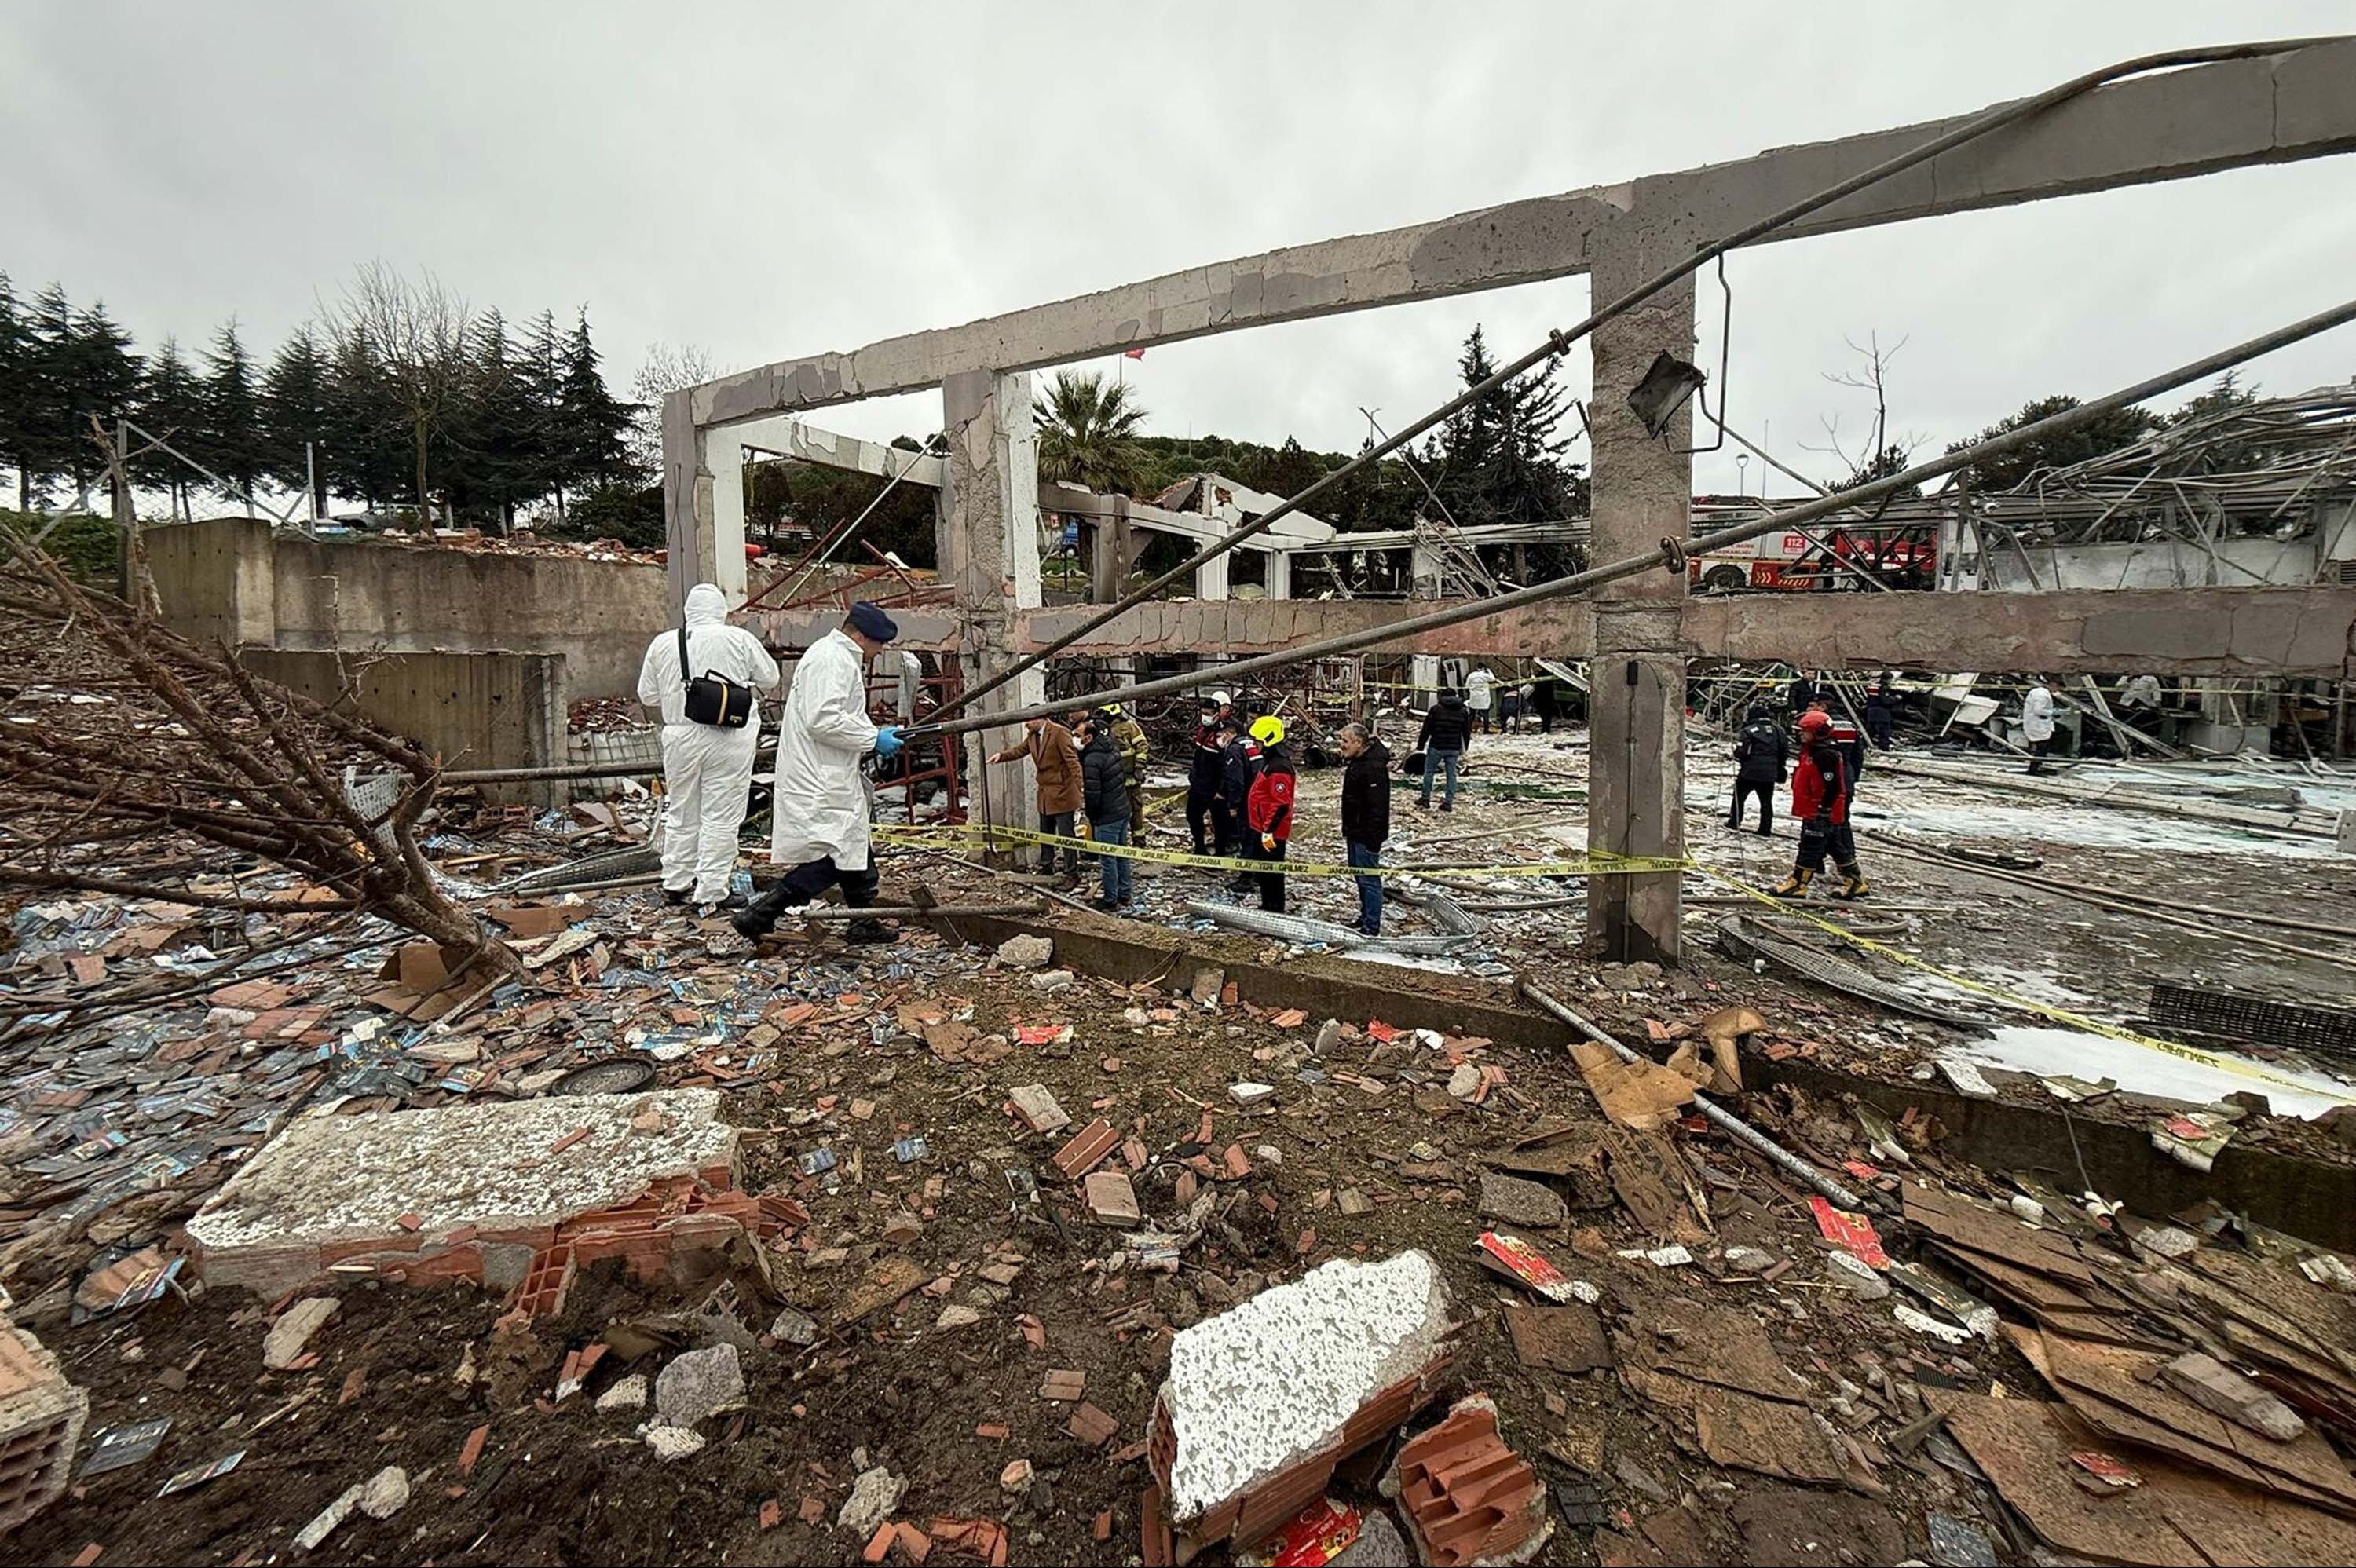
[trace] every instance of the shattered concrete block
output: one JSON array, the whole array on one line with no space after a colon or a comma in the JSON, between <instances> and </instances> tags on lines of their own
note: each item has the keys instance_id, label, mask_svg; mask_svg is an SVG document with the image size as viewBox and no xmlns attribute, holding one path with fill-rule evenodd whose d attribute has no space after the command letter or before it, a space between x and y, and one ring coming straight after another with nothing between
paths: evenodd
<instances>
[{"instance_id":1,"label":"shattered concrete block","mask_svg":"<svg viewBox=\"0 0 2356 1568\"><path fill-rule=\"evenodd\" d=\"M1842 1286L1861 1300L1879 1301L1889 1296L1891 1288L1879 1272L1860 1260L1845 1252L1833 1252L1826 1255L1826 1272L1832 1282Z\"/></svg>"},{"instance_id":2,"label":"shattered concrete block","mask_svg":"<svg viewBox=\"0 0 2356 1568\"><path fill-rule=\"evenodd\" d=\"M339 1310L340 1303L337 1297L307 1297L287 1308L267 1332L263 1344L263 1365L270 1371L286 1371L303 1355L311 1339Z\"/></svg>"},{"instance_id":3,"label":"shattered concrete block","mask_svg":"<svg viewBox=\"0 0 2356 1568\"><path fill-rule=\"evenodd\" d=\"M1543 1183L1484 1170L1481 1178L1480 1214L1519 1226L1553 1227L1566 1223L1569 1218L1568 1203L1559 1194Z\"/></svg>"},{"instance_id":4,"label":"shattered concrete block","mask_svg":"<svg viewBox=\"0 0 2356 1568\"><path fill-rule=\"evenodd\" d=\"M1174 1522L1200 1543L1229 1537L1248 1541L1265 1537L1323 1491L1340 1459L1388 1434L1434 1397L1450 1362L1450 1297L1440 1270L1429 1254L1412 1250L1376 1263L1337 1259L1180 1332L1172 1340L1168 1378L1159 1392L1149 1428L1149 1457Z\"/></svg>"},{"instance_id":5,"label":"shattered concrete block","mask_svg":"<svg viewBox=\"0 0 2356 1568\"><path fill-rule=\"evenodd\" d=\"M686 1352L677 1357L662 1370L655 1383L655 1403L663 1424L691 1429L712 1415L744 1403L745 1383L735 1345L724 1342L708 1349Z\"/></svg>"},{"instance_id":6,"label":"shattered concrete block","mask_svg":"<svg viewBox=\"0 0 2356 1568\"><path fill-rule=\"evenodd\" d=\"M90 1406L87 1391L68 1383L55 1357L32 1336L0 1317L0 1536L4 1536L47 1508L65 1489Z\"/></svg>"},{"instance_id":7,"label":"shattered concrete block","mask_svg":"<svg viewBox=\"0 0 2356 1568\"><path fill-rule=\"evenodd\" d=\"M1466 1568L1472 1564L1528 1563L1543 1547L1551 1533L1544 1486L1532 1467L1505 1445L1499 1435L1494 1403L1476 1394L1453 1405L1446 1420L1403 1444L1380 1489L1401 1505L1421 1562L1435 1568Z\"/></svg>"},{"instance_id":8,"label":"shattered concrete block","mask_svg":"<svg viewBox=\"0 0 2356 1568\"><path fill-rule=\"evenodd\" d=\"M837 1517L837 1526L862 1538L872 1536L876 1529L884 1524L899 1503L907 1483L880 1466L862 1470L855 1479L850 1495Z\"/></svg>"},{"instance_id":9,"label":"shattered concrete block","mask_svg":"<svg viewBox=\"0 0 2356 1568\"><path fill-rule=\"evenodd\" d=\"M632 1204L660 1182L685 1179L732 1189L738 1134L720 1118L717 1091L684 1090L626 1095L503 1101L294 1121L245 1165L186 1227L197 1271L209 1286L241 1285L270 1297L284 1294L337 1264L413 1269L429 1277L481 1278L480 1245L552 1246L558 1226L580 1216ZM651 1132L632 1124L648 1107L663 1112L663 1126Z\"/></svg>"},{"instance_id":10,"label":"shattered concrete block","mask_svg":"<svg viewBox=\"0 0 2356 1568\"><path fill-rule=\"evenodd\" d=\"M358 1506L364 1488L357 1484L348 1488L333 1499L294 1537L294 1545L305 1552L314 1551L332 1534Z\"/></svg>"},{"instance_id":11,"label":"shattered concrete block","mask_svg":"<svg viewBox=\"0 0 2356 1568\"><path fill-rule=\"evenodd\" d=\"M997 947L995 956L999 963L1014 968L1037 968L1048 963L1053 956L1054 947L1052 941L1045 936L1025 933L1010 937Z\"/></svg>"},{"instance_id":12,"label":"shattered concrete block","mask_svg":"<svg viewBox=\"0 0 2356 1568\"><path fill-rule=\"evenodd\" d=\"M1009 1092L1009 1096L1021 1117L1033 1132L1042 1134L1052 1133L1068 1125L1071 1118L1043 1083L1017 1086Z\"/></svg>"},{"instance_id":13,"label":"shattered concrete block","mask_svg":"<svg viewBox=\"0 0 2356 1568\"><path fill-rule=\"evenodd\" d=\"M1091 1216L1098 1223L1113 1226L1136 1224L1141 1219L1141 1212L1130 1179L1126 1172L1119 1170L1097 1171L1087 1177L1083 1185L1083 1200Z\"/></svg>"},{"instance_id":14,"label":"shattered concrete block","mask_svg":"<svg viewBox=\"0 0 2356 1568\"><path fill-rule=\"evenodd\" d=\"M594 1400L594 1408L601 1413L640 1410L645 1406L649 1393L648 1379L642 1374L633 1373L624 1377Z\"/></svg>"},{"instance_id":15,"label":"shattered concrete block","mask_svg":"<svg viewBox=\"0 0 2356 1568\"><path fill-rule=\"evenodd\" d=\"M2178 1357L2161 1368L2163 1381L2202 1408L2276 1440L2289 1443L2305 1434L2305 1423L2286 1403L2205 1353L2194 1352Z\"/></svg>"},{"instance_id":16,"label":"shattered concrete block","mask_svg":"<svg viewBox=\"0 0 2356 1568\"><path fill-rule=\"evenodd\" d=\"M671 1426L657 1423L640 1429L642 1437L659 1459L668 1462L690 1457L702 1450L706 1445L705 1439L695 1430Z\"/></svg>"},{"instance_id":17,"label":"shattered concrete block","mask_svg":"<svg viewBox=\"0 0 2356 1568\"><path fill-rule=\"evenodd\" d=\"M371 1519L380 1520L391 1518L407 1505L411 1497L412 1483L407 1471L399 1466L389 1466L380 1471L364 1485L357 1500L359 1509Z\"/></svg>"},{"instance_id":18,"label":"shattered concrete block","mask_svg":"<svg viewBox=\"0 0 2356 1568\"><path fill-rule=\"evenodd\" d=\"M1387 1513L1372 1508L1365 1510L1358 1539L1332 1562L1328 1568L1410 1568L1413 1562L1408 1544Z\"/></svg>"},{"instance_id":19,"label":"shattered concrete block","mask_svg":"<svg viewBox=\"0 0 2356 1568\"><path fill-rule=\"evenodd\" d=\"M1224 970L1216 968L1205 968L1195 972L1189 988L1189 996L1194 1002L1202 1007L1215 1007L1219 1003L1226 982Z\"/></svg>"},{"instance_id":20,"label":"shattered concrete block","mask_svg":"<svg viewBox=\"0 0 2356 1568\"><path fill-rule=\"evenodd\" d=\"M1240 1082L1230 1084L1228 1091L1230 1097L1239 1105L1247 1107L1257 1104L1271 1097L1275 1092L1273 1085L1251 1082Z\"/></svg>"}]
</instances>

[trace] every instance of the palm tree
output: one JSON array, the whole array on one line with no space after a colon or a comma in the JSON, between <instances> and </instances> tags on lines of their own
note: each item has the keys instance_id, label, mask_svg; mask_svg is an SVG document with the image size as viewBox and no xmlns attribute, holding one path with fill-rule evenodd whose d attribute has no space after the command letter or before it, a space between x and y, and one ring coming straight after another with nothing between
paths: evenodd
<instances>
[{"instance_id":1,"label":"palm tree","mask_svg":"<svg viewBox=\"0 0 2356 1568\"><path fill-rule=\"evenodd\" d=\"M1101 374L1059 371L1049 391L1045 406L1035 413L1038 471L1042 478L1084 486L1099 493L1130 493L1143 477L1145 453L1132 439L1148 415L1146 410L1130 399L1124 382L1105 388Z\"/></svg>"}]
</instances>

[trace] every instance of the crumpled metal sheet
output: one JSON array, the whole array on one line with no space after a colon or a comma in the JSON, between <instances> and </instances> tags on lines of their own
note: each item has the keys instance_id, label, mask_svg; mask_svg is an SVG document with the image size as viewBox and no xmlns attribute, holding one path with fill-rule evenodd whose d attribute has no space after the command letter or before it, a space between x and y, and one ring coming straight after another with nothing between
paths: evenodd
<instances>
[{"instance_id":1,"label":"crumpled metal sheet","mask_svg":"<svg viewBox=\"0 0 2356 1568\"><path fill-rule=\"evenodd\" d=\"M1831 957L1776 935L1757 922L1740 916L1720 921L1718 929L1720 945L1738 957L1760 957L1810 980L1889 1009L1956 1027L1971 1027L1986 1023L1986 1019L1932 1000L1879 978L1859 965Z\"/></svg>"}]
</instances>

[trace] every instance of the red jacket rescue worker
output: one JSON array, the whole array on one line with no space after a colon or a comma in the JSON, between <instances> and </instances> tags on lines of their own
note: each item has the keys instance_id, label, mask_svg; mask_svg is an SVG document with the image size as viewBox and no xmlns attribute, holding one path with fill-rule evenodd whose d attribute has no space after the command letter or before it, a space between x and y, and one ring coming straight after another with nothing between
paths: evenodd
<instances>
[{"instance_id":1,"label":"red jacket rescue worker","mask_svg":"<svg viewBox=\"0 0 2356 1568\"><path fill-rule=\"evenodd\" d=\"M1294 766L1284 744L1286 731L1281 720L1270 714L1253 720L1249 734L1259 748L1259 766L1247 795L1247 829L1257 840L1256 859L1280 864L1284 860L1292 823L1296 780ZM1258 874L1262 909L1281 913L1285 907L1285 878L1280 870Z\"/></svg>"},{"instance_id":2,"label":"red jacket rescue worker","mask_svg":"<svg viewBox=\"0 0 2356 1568\"><path fill-rule=\"evenodd\" d=\"M1837 897L1853 900L1868 892L1868 884L1858 862L1854 837L1847 819L1853 784L1844 757L1830 737L1831 720L1821 710L1804 713L1798 723L1801 756L1792 776L1792 811L1800 823L1800 841L1794 868L1788 881L1772 891L1777 897L1803 899L1811 881L1823 871L1829 852L1844 880Z\"/></svg>"}]
</instances>

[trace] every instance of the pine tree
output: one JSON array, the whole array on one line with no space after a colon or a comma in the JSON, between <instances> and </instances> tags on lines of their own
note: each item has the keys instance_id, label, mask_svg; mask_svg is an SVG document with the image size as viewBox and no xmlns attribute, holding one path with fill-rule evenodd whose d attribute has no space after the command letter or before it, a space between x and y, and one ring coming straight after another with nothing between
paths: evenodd
<instances>
[{"instance_id":1,"label":"pine tree","mask_svg":"<svg viewBox=\"0 0 2356 1568\"><path fill-rule=\"evenodd\" d=\"M135 406L144 379L144 363L133 350L131 336L109 316L102 301L74 313L63 356L63 418L59 425L60 470L73 479L83 503L105 469L104 457L92 437L91 419L105 426Z\"/></svg>"},{"instance_id":2,"label":"pine tree","mask_svg":"<svg viewBox=\"0 0 2356 1568\"><path fill-rule=\"evenodd\" d=\"M518 507L540 495L546 418L536 399L531 367L518 357L508 336L501 314L492 308L477 321L471 347L472 375L450 434L453 502L496 511L502 532L512 532Z\"/></svg>"},{"instance_id":3,"label":"pine tree","mask_svg":"<svg viewBox=\"0 0 2356 1568\"><path fill-rule=\"evenodd\" d=\"M16 478L19 509L24 509L29 497L31 448L34 443L29 375L34 340L30 325L7 273L0 271L0 467L13 471Z\"/></svg>"},{"instance_id":4,"label":"pine tree","mask_svg":"<svg viewBox=\"0 0 2356 1568\"><path fill-rule=\"evenodd\" d=\"M1569 438L1557 434L1564 416L1565 390L1557 384L1558 362L1549 361L1543 369L1531 371L1485 393L1446 421L1425 449L1432 487L1458 526L1557 520L1583 509L1583 483L1579 467L1562 461ZM1462 382L1469 389L1496 372L1478 325L1467 338L1459 364Z\"/></svg>"},{"instance_id":5,"label":"pine tree","mask_svg":"<svg viewBox=\"0 0 2356 1568\"><path fill-rule=\"evenodd\" d=\"M564 371L564 347L552 311L544 309L530 321L518 350L518 367L523 398L534 414L529 467L518 481L525 495L534 498L555 495L562 516L564 475L560 437L560 409Z\"/></svg>"},{"instance_id":6,"label":"pine tree","mask_svg":"<svg viewBox=\"0 0 2356 1568\"><path fill-rule=\"evenodd\" d=\"M558 392L555 445L560 455L559 516L563 514L563 482L569 480L576 493L595 490L626 480L629 468L628 444L635 408L615 398L604 381L584 308L564 347L562 377Z\"/></svg>"},{"instance_id":7,"label":"pine tree","mask_svg":"<svg viewBox=\"0 0 2356 1568\"><path fill-rule=\"evenodd\" d=\"M205 444L207 416L203 384L186 361L176 337L166 337L154 358L135 418L149 434L195 456ZM187 493L193 472L171 454L157 450L134 461L134 472L148 483L161 485L171 496L172 515L176 520L193 513L187 504Z\"/></svg>"},{"instance_id":8,"label":"pine tree","mask_svg":"<svg viewBox=\"0 0 2356 1568\"><path fill-rule=\"evenodd\" d=\"M2024 483L2039 469L2067 466L2117 449L2141 438L2159 423L2156 416L2136 404L2108 412L2060 435L2043 438L1980 463L1967 470L1973 488L1983 493L2008 490ZM2080 405L2081 400L2065 393L2034 400L1977 435L1950 443L1949 453L2007 434Z\"/></svg>"},{"instance_id":9,"label":"pine tree","mask_svg":"<svg viewBox=\"0 0 2356 1568\"><path fill-rule=\"evenodd\" d=\"M232 319L218 331L205 358L208 369L204 388L206 438L198 457L227 483L229 497L241 502L249 517L253 515L253 488L265 468L259 392L253 364Z\"/></svg>"},{"instance_id":10,"label":"pine tree","mask_svg":"<svg viewBox=\"0 0 2356 1568\"><path fill-rule=\"evenodd\" d=\"M316 515L325 515L330 459L330 366L307 324L281 346L263 378L260 398L261 446L263 457L262 474L291 490L312 485L311 507Z\"/></svg>"},{"instance_id":11,"label":"pine tree","mask_svg":"<svg viewBox=\"0 0 2356 1568\"><path fill-rule=\"evenodd\" d=\"M325 421L327 434L326 473L329 486L338 495L361 501L371 512L390 503L401 486L409 460L408 435L402 411L395 404L370 340L364 334L340 333L332 340Z\"/></svg>"}]
</instances>

